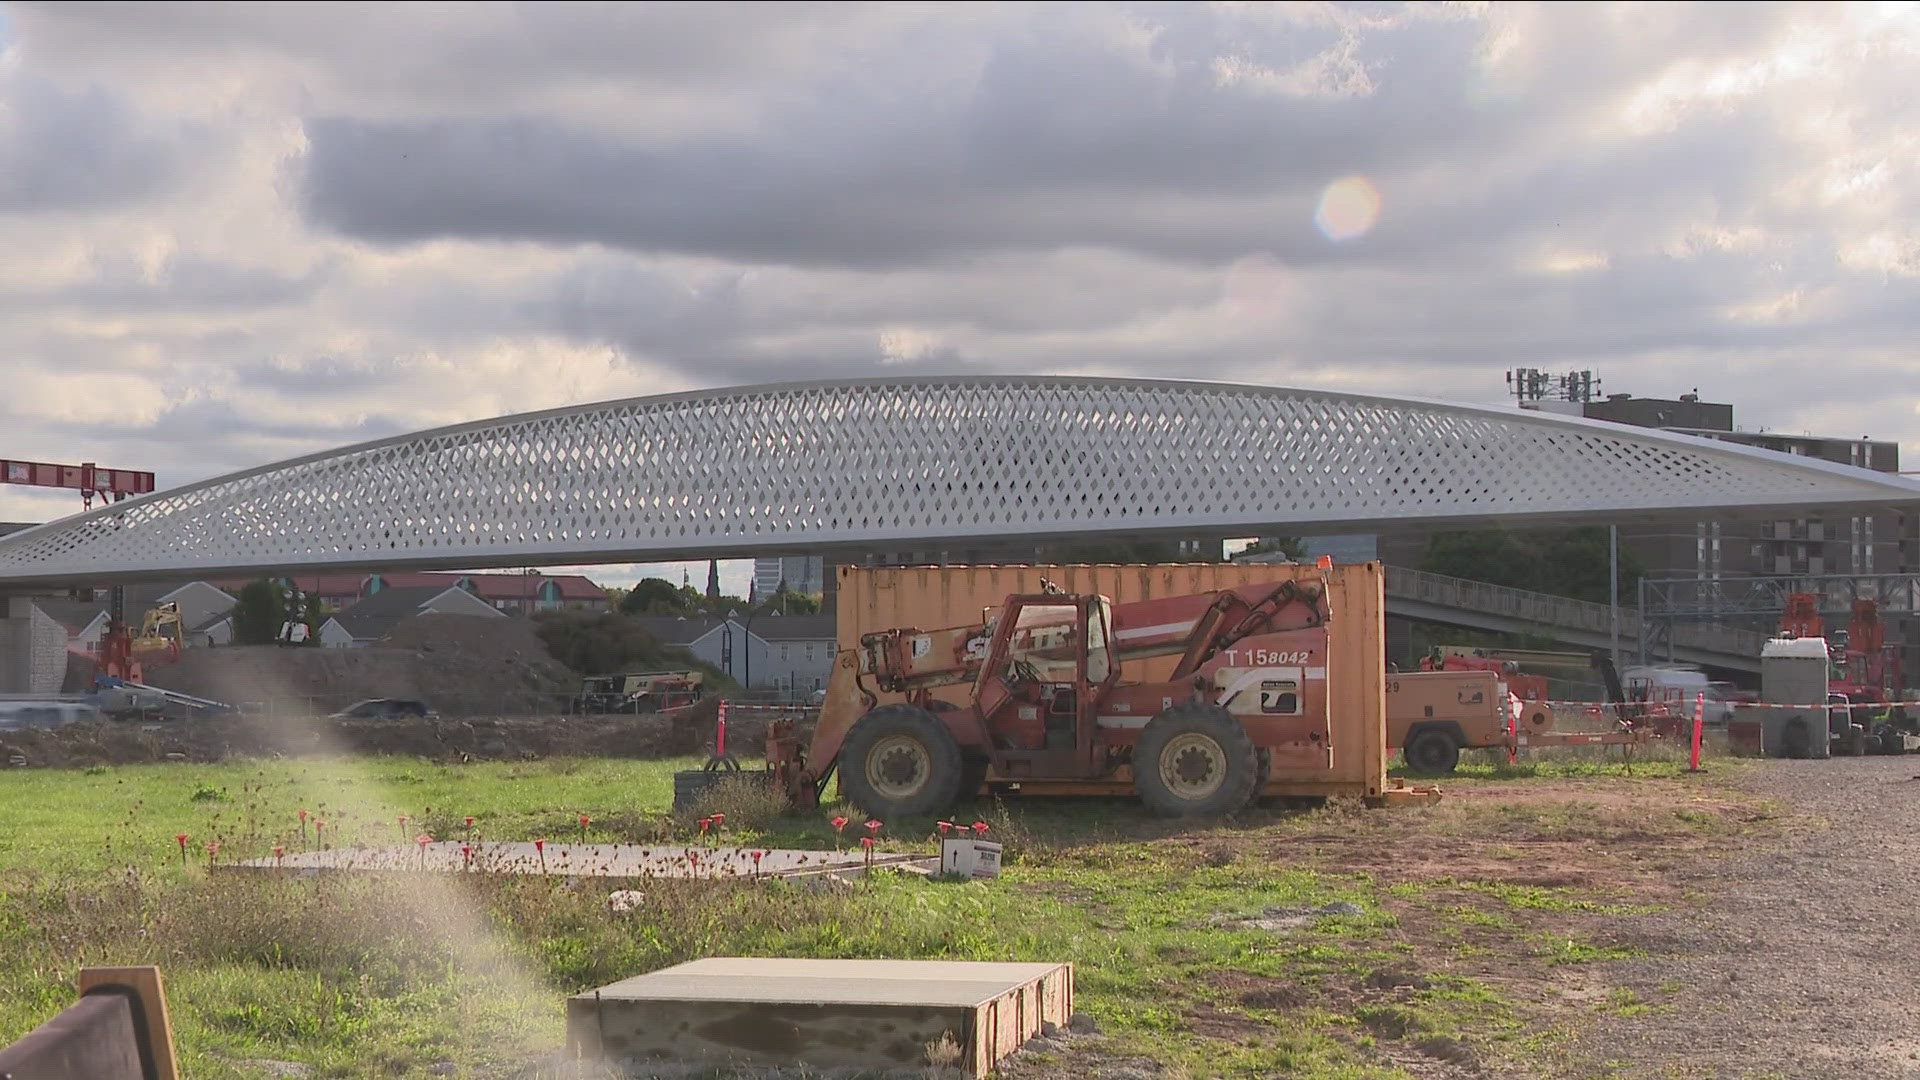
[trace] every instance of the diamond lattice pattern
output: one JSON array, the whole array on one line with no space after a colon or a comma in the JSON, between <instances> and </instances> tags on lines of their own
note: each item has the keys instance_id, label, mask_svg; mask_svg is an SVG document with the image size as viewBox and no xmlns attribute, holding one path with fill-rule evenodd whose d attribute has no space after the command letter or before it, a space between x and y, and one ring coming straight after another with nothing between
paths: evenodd
<instances>
[{"instance_id":1,"label":"diamond lattice pattern","mask_svg":"<svg viewBox=\"0 0 1920 1080\"><path fill-rule=\"evenodd\" d=\"M464 425L337 451L129 502L0 541L0 581L93 573L289 565L562 562L572 557L631 558L946 538L1243 526L1362 525L1393 521L1909 499L1904 482L1803 464L1788 457L1538 414L1287 389L1054 377L807 383L636 399Z\"/></svg>"}]
</instances>

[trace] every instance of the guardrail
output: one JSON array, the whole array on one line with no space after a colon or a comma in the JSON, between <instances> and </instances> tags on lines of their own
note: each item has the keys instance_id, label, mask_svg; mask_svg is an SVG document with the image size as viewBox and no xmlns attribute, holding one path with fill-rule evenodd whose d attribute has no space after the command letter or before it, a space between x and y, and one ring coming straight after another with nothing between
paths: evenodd
<instances>
[{"instance_id":1,"label":"guardrail","mask_svg":"<svg viewBox=\"0 0 1920 1080\"><path fill-rule=\"evenodd\" d=\"M1484 613L1548 628L1571 629L1604 636L1613 632L1612 609L1607 605L1399 567L1386 566L1385 595L1450 608ZM1671 642L1678 647L1730 655L1758 657L1766 635L1741 629L1710 626L1675 626ZM1640 613L1636 607L1619 607L1619 629L1624 636L1638 636Z\"/></svg>"}]
</instances>

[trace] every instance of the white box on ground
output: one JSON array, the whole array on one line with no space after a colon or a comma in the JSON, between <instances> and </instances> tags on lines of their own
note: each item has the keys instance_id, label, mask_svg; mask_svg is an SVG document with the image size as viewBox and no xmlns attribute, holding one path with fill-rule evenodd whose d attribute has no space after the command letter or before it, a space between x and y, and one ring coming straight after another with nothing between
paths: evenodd
<instances>
[{"instance_id":1,"label":"white box on ground","mask_svg":"<svg viewBox=\"0 0 1920 1080\"><path fill-rule=\"evenodd\" d=\"M942 844L941 873L979 879L999 877L1001 867L1002 844L970 837L943 839Z\"/></svg>"}]
</instances>

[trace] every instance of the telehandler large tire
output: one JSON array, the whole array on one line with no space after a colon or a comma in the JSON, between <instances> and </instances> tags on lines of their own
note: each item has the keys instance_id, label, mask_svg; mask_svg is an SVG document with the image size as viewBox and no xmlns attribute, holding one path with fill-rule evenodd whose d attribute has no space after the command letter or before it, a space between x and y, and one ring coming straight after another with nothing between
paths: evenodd
<instances>
[{"instance_id":1,"label":"telehandler large tire","mask_svg":"<svg viewBox=\"0 0 1920 1080\"><path fill-rule=\"evenodd\" d=\"M1245 807L1254 797L1259 778L1258 751L1238 720L1218 705L1196 702L1173 705L1148 722L1132 754L1136 790L1143 802L1156 813L1174 817L1229 815Z\"/></svg>"},{"instance_id":2,"label":"telehandler large tire","mask_svg":"<svg viewBox=\"0 0 1920 1080\"><path fill-rule=\"evenodd\" d=\"M842 788L848 799L865 812L881 820L938 814L953 805L959 796L965 767L960 748L946 724L929 712L914 705L894 704L875 708L855 723L838 754Z\"/></svg>"}]
</instances>

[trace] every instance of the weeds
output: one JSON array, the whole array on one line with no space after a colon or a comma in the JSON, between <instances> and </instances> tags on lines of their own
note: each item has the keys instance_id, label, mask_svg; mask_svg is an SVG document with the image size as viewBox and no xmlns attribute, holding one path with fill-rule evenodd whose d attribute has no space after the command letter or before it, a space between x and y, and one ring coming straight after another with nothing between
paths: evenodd
<instances>
[{"instance_id":1,"label":"weeds","mask_svg":"<svg viewBox=\"0 0 1920 1080\"><path fill-rule=\"evenodd\" d=\"M675 817L682 828L692 828L699 819L723 815L723 826L729 830L757 833L773 828L791 813L784 793L762 777L753 773L728 776L699 796L691 808L676 813Z\"/></svg>"},{"instance_id":2,"label":"weeds","mask_svg":"<svg viewBox=\"0 0 1920 1080\"><path fill-rule=\"evenodd\" d=\"M328 845L399 844L398 814L435 839L571 839L583 833L596 842L682 843L697 835L697 818L724 814L724 843L833 848L832 808L791 815L760 783L723 784L695 814L666 813L676 762L519 762L450 767L381 760L118 767L106 773L15 771L0 806L10 827L0 837L0 941L0 1039L15 1037L68 1002L79 965L159 962L166 970L190 1074L228 1076L238 1058L312 1063L317 1075L419 1075L451 1059L465 1074L518 1075L560 1041L563 995L708 954L1073 961L1082 1002L1103 1024L1112 1053L1149 1056L1168 1077L1191 1065L1197 1075L1376 1076L1369 1038L1397 1039L1436 1058L1465 1061L1511 1024L1514 1008L1478 982L1437 973L1483 949L1440 933L1431 940L1400 927L1393 913L1451 902L1459 919L1512 935L1503 957L1546 967L1630 956L1627 950L1561 936L1528 938L1523 916L1614 911L1571 890L1430 880L1392 883L1362 874L1306 869L1286 853L1290 839L1426 831L1500 848L1539 835L1646 826L1551 808L1372 812L1339 801L1305 814L1253 810L1227 823L1156 822L1133 805L1094 800L972 807L1010 856L999 882L930 882L882 873L847 889L815 889L783 881L649 880L641 906L613 911L608 893L629 883L483 874L287 877L207 871L201 844L222 843L219 863L312 845L323 818ZM893 849L932 850L933 821L888 822L882 840ZM1082 1070L1071 1041L1056 1049L1064 1072ZM1273 930L1230 924L1278 911ZM183 865L174 835L190 834L192 856ZM1695 827L1661 810L1674 831ZM1320 916L1341 903L1361 913Z\"/></svg>"}]
</instances>

